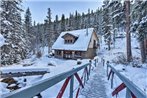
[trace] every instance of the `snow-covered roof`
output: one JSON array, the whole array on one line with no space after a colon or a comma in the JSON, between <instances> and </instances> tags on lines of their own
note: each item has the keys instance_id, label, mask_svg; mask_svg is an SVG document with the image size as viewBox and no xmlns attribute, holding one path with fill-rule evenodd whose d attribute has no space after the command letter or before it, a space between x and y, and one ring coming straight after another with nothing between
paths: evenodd
<instances>
[{"instance_id":1,"label":"snow-covered roof","mask_svg":"<svg viewBox=\"0 0 147 98\"><path fill-rule=\"evenodd\" d=\"M90 40L91 39L94 28L86 28L88 29L83 29L70 31L62 32L61 33L57 40L55 42L52 47L52 49L63 50L74 50L83 51L87 51ZM68 33L74 35L78 35L78 39L74 42L76 43L70 44L66 44L64 43L64 39L61 37L63 36ZM87 33L88 30L88 35Z\"/></svg>"},{"instance_id":2,"label":"snow-covered roof","mask_svg":"<svg viewBox=\"0 0 147 98\"><path fill-rule=\"evenodd\" d=\"M79 34L73 34L70 32L66 33L66 34L62 36L62 38L67 34L71 35L75 37L79 37Z\"/></svg>"}]
</instances>

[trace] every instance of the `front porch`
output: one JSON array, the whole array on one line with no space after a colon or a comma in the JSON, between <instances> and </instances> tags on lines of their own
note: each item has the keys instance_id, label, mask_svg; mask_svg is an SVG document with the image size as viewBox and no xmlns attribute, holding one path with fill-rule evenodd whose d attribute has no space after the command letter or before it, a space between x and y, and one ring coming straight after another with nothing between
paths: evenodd
<instances>
[{"instance_id":1,"label":"front porch","mask_svg":"<svg viewBox=\"0 0 147 98\"><path fill-rule=\"evenodd\" d=\"M67 59L75 59L82 58L82 51L77 51L63 50L56 50L55 53L55 57Z\"/></svg>"}]
</instances>

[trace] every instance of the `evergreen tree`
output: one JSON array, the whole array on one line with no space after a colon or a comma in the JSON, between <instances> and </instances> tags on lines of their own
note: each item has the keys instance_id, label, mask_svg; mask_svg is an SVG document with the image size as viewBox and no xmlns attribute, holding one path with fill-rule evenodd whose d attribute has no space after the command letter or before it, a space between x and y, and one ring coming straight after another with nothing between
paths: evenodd
<instances>
[{"instance_id":1,"label":"evergreen tree","mask_svg":"<svg viewBox=\"0 0 147 98\"><path fill-rule=\"evenodd\" d=\"M111 48L110 46L111 44L111 28L110 19L110 15L108 6L109 2L108 0L104 0L103 4L104 2L103 9L103 27L102 27L104 35L105 41L106 42L108 46L108 50L112 49Z\"/></svg>"},{"instance_id":2,"label":"evergreen tree","mask_svg":"<svg viewBox=\"0 0 147 98\"><path fill-rule=\"evenodd\" d=\"M1 20L1 33L4 37L6 39L5 42L5 46L4 44L1 48L1 57L2 63L3 65L16 63L25 58L26 56L26 51L25 47L26 49L25 41L23 33L21 18L21 14L22 10L20 7L20 5L22 1L20 0L15 0L11 1L7 0L2 0L0 6L1 10L2 9L0 13L1 15L0 22Z\"/></svg>"},{"instance_id":3,"label":"evergreen tree","mask_svg":"<svg viewBox=\"0 0 147 98\"><path fill-rule=\"evenodd\" d=\"M34 40L34 35L32 25L32 20L31 13L29 8L27 8L25 15L24 25L26 40L27 38L27 43L26 43L29 49L29 51L35 50L34 49L34 43L33 43L35 39Z\"/></svg>"},{"instance_id":4,"label":"evergreen tree","mask_svg":"<svg viewBox=\"0 0 147 98\"><path fill-rule=\"evenodd\" d=\"M44 37L45 41L45 46L48 46L48 20L46 18L44 21L44 35L45 39Z\"/></svg>"},{"instance_id":5,"label":"evergreen tree","mask_svg":"<svg viewBox=\"0 0 147 98\"><path fill-rule=\"evenodd\" d=\"M87 28L91 26L90 23L90 9L88 9L88 14L87 18L88 16L87 23Z\"/></svg>"},{"instance_id":6,"label":"evergreen tree","mask_svg":"<svg viewBox=\"0 0 147 98\"><path fill-rule=\"evenodd\" d=\"M75 23L75 30L79 29L80 25L79 27L80 23L79 25L80 17L80 16L77 11L76 9L75 16L75 20L74 18L75 22L74 25Z\"/></svg>"},{"instance_id":7,"label":"evergreen tree","mask_svg":"<svg viewBox=\"0 0 147 98\"><path fill-rule=\"evenodd\" d=\"M52 24L51 19L51 10L52 9L48 8L48 13L47 11L48 17L47 15L48 25L48 37L47 35L48 39L48 51L50 54L52 43L53 33L51 29L51 22Z\"/></svg>"},{"instance_id":8,"label":"evergreen tree","mask_svg":"<svg viewBox=\"0 0 147 98\"><path fill-rule=\"evenodd\" d=\"M84 21L85 15L86 14L82 13L81 20L81 28L82 30L85 26L84 25Z\"/></svg>"},{"instance_id":9,"label":"evergreen tree","mask_svg":"<svg viewBox=\"0 0 147 98\"><path fill-rule=\"evenodd\" d=\"M132 26L132 31L137 33L138 37L138 41L140 42L141 58L143 64L146 60L146 56L147 56L146 50L147 46L146 47L147 33L147 27L146 29L147 25L147 1L136 1L134 5L135 5L134 9L133 10L132 15L134 19L131 20L137 20L132 22L134 22Z\"/></svg>"},{"instance_id":10,"label":"evergreen tree","mask_svg":"<svg viewBox=\"0 0 147 98\"><path fill-rule=\"evenodd\" d=\"M58 26L59 24L58 19L58 15L56 15L55 18L55 20L53 24L53 28L54 34L53 41L55 41L59 35L58 32Z\"/></svg>"},{"instance_id":11,"label":"evergreen tree","mask_svg":"<svg viewBox=\"0 0 147 98\"><path fill-rule=\"evenodd\" d=\"M70 13L68 25L68 30L73 30L74 28L74 16Z\"/></svg>"},{"instance_id":12,"label":"evergreen tree","mask_svg":"<svg viewBox=\"0 0 147 98\"><path fill-rule=\"evenodd\" d=\"M113 43L115 47L115 36L116 34L117 36L120 31L119 30L120 26L121 28L124 20L124 15L123 6L121 2L121 0L112 0L109 4L108 6L111 13L110 16L111 14L111 21L113 29L112 28L113 34L113 41L114 43Z\"/></svg>"},{"instance_id":13,"label":"evergreen tree","mask_svg":"<svg viewBox=\"0 0 147 98\"><path fill-rule=\"evenodd\" d=\"M64 31L65 31L65 18L64 14L62 14L61 21L61 32Z\"/></svg>"}]
</instances>

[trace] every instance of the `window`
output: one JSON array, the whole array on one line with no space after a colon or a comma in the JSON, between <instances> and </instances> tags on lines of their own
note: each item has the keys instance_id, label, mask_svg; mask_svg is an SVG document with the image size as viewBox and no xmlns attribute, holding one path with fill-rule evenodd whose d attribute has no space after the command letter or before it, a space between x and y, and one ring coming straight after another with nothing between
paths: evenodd
<instances>
[{"instance_id":1,"label":"window","mask_svg":"<svg viewBox=\"0 0 147 98\"><path fill-rule=\"evenodd\" d=\"M94 49L95 48L97 47L96 42L96 40L94 40L93 45Z\"/></svg>"},{"instance_id":2,"label":"window","mask_svg":"<svg viewBox=\"0 0 147 98\"><path fill-rule=\"evenodd\" d=\"M81 52L80 51L76 51L75 54L81 56Z\"/></svg>"},{"instance_id":3,"label":"window","mask_svg":"<svg viewBox=\"0 0 147 98\"><path fill-rule=\"evenodd\" d=\"M73 40L65 40L65 44L69 44L73 43Z\"/></svg>"},{"instance_id":4,"label":"window","mask_svg":"<svg viewBox=\"0 0 147 98\"><path fill-rule=\"evenodd\" d=\"M57 55L61 55L61 51L58 50L56 51Z\"/></svg>"}]
</instances>

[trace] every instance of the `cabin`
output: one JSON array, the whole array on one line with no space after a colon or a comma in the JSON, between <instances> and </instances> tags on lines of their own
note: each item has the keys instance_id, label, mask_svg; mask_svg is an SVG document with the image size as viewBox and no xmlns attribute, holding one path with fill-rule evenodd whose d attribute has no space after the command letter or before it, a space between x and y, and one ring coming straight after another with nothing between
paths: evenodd
<instances>
[{"instance_id":1,"label":"cabin","mask_svg":"<svg viewBox=\"0 0 147 98\"><path fill-rule=\"evenodd\" d=\"M77 58L85 59L89 59L87 58L91 59L95 57L96 56L99 43L98 37L95 31L94 32L94 28L86 28L88 29L84 29L69 31L61 32L60 36L59 36L55 42L52 47L52 50L54 50L54 55L56 58L71 59L79 59Z\"/></svg>"}]
</instances>

